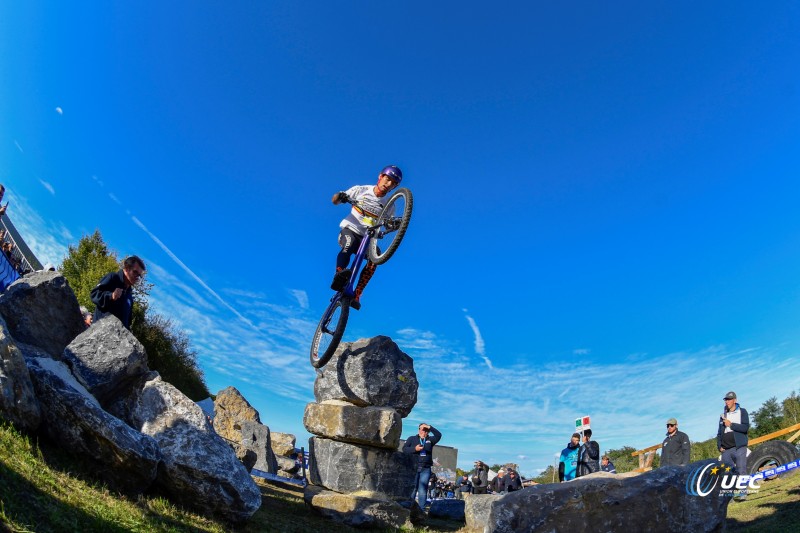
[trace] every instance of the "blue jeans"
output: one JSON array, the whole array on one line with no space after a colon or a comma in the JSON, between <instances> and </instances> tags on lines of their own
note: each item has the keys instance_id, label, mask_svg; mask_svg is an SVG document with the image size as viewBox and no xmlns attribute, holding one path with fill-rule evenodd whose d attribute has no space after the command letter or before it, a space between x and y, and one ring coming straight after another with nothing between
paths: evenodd
<instances>
[{"instance_id":1,"label":"blue jeans","mask_svg":"<svg viewBox=\"0 0 800 533\"><path fill-rule=\"evenodd\" d=\"M732 448L725 450L722 454L722 462L729 465L735 464L736 468L737 474L742 475L746 475L747 473L746 467L747 459L747 446L743 446L736 448Z\"/></svg>"},{"instance_id":2,"label":"blue jeans","mask_svg":"<svg viewBox=\"0 0 800 533\"><path fill-rule=\"evenodd\" d=\"M431 468L425 468L419 469L415 477L414 485L415 487L411 495L412 500L416 497L420 508L424 510L425 508L427 498L428 486L431 474Z\"/></svg>"}]
</instances>

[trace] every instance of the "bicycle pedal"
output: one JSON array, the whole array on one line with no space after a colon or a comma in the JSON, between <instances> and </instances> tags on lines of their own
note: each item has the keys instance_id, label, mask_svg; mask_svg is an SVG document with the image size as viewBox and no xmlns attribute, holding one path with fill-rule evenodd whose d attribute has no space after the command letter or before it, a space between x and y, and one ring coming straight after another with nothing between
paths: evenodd
<instances>
[{"instance_id":1,"label":"bicycle pedal","mask_svg":"<svg viewBox=\"0 0 800 533\"><path fill-rule=\"evenodd\" d=\"M352 270L348 269L344 269L336 273L334 277L331 285L331 289L338 292L342 290L346 285L350 278Z\"/></svg>"}]
</instances>

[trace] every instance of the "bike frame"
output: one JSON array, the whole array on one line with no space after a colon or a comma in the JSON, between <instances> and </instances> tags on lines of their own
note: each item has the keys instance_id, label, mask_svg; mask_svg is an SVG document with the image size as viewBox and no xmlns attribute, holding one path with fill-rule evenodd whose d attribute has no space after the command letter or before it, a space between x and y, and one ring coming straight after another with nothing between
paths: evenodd
<instances>
[{"instance_id":1,"label":"bike frame","mask_svg":"<svg viewBox=\"0 0 800 533\"><path fill-rule=\"evenodd\" d=\"M362 239L358 249L351 263L351 275L349 281L343 289L335 293L325 313L325 319L326 327L337 302L344 297L352 298L355 294L355 289L362 266L364 260L367 254L367 249L369 242L373 237L373 233L375 229L370 228Z\"/></svg>"}]
</instances>

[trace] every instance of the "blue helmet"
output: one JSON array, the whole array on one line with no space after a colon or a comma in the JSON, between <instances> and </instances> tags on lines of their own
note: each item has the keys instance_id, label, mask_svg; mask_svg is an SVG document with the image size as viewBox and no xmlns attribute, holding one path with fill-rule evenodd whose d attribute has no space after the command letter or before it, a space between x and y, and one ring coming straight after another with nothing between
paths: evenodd
<instances>
[{"instance_id":1,"label":"blue helmet","mask_svg":"<svg viewBox=\"0 0 800 533\"><path fill-rule=\"evenodd\" d=\"M400 168L394 165L390 165L382 169L381 174L387 176L398 183L402 182L402 172Z\"/></svg>"}]
</instances>

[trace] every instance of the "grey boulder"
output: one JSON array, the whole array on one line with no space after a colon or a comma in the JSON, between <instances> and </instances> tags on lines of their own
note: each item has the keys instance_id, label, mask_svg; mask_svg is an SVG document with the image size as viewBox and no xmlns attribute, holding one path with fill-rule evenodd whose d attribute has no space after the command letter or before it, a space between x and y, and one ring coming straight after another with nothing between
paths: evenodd
<instances>
[{"instance_id":1,"label":"grey boulder","mask_svg":"<svg viewBox=\"0 0 800 533\"><path fill-rule=\"evenodd\" d=\"M413 366L413 360L399 349L396 343L386 336L377 336L369 339L361 339L352 343L342 343L328 364L318 371L314 386L314 392L317 403L327 400L341 400L360 406L390 407L396 410L404 419L416 404L419 384Z\"/></svg>"},{"instance_id":2,"label":"grey boulder","mask_svg":"<svg viewBox=\"0 0 800 533\"><path fill-rule=\"evenodd\" d=\"M395 450L402 431L402 420L399 414L394 409L386 407L360 407L348 402L333 400L328 400L321 403L310 403L306 406L303 422L306 428L310 433L335 440L353 443L365 444Z\"/></svg>"},{"instance_id":3,"label":"grey boulder","mask_svg":"<svg viewBox=\"0 0 800 533\"><path fill-rule=\"evenodd\" d=\"M464 521L465 517L465 501L457 499L438 499L432 501L429 510L429 516L436 518L442 518L459 521Z\"/></svg>"},{"instance_id":4,"label":"grey boulder","mask_svg":"<svg viewBox=\"0 0 800 533\"><path fill-rule=\"evenodd\" d=\"M128 493L141 493L154 483L161 455L155 440L134 430L123 422L103 410L96 399L74 378L64 363L48 358L32 358L26 360L35 390L41 406L42 418L41 430L52 440L73 454L87 456L96 462L98 475L116 489Z\"/></svg>"},{"instance_id":5,"label":"grey boulder","mask_svg":"<svg viewBox=\"0 0 800 533\"><path fill-rule=\"evenodd\" d=\"M0 296L0 314L5 320L12 336L18 341L33 345L45 350L51 358L60 360L65 347L85 329L79 309L79 304L66 279L57 272L47 271L30 273L11 284Z\"/></svg>"},{"instance_id":6,"label":"grey boulder","mask_svg":"<svg viewBox=\"0 0 800 533\"><path fill-rule=\"evenodd\" d=\"M653 533L666 532L701 531L710 532L724 530L729 497L721 496L717 490L705 497L689 495L686 490L688 478L709 461L703 461L680 467L666 467L635 476L616 475L601 472L566 483L538 485L508 494L492 505L486 531L516 533L540 531L646 531Z\"/></svg>"},{"instance_id":7,"label":"grey boulder","mask_svg":"<svg viewBox=\"0 0 800 533\"><path fill-rule=\"evenodd\" d=\"M24 431L33 432L39 427L40 419L40 410L23 354L12 338L4 321L0 317L0 416Z\"/></svg>"},{"instance_id":8,"label":"grey boulder","mask_svg":"<svg viewBox=\"0 0 800 533\"><path fill-rule=\"evenodd\" d=\"M157 482L176 502L203 513L212 513L235 523L245 522L257 511L261 503L261 494L245 467L236 457L231 447L218 435L214 432L201 408L173 386L158 377L145 383L143 388L137 394L130 413L133 423L145 434L155 438L161 450L163 460L159 469Z\"/></svg>"},{"instance_id":9,"label":"grey boulder","mask_svg":"<svg viewBox=\"0 0 800 533\"><path fill-rule=\"evenodd\" d=\"M149 372L144 346L122 324L114 315L105 315L73 340L64 351L64 359L72 368L73 374L100 402L104 406L127 393L136 379Z\"/></svg>"},{"instance_id":10,"label":"grey boulder","mask_svg":"<svg viewBox=\"0 0 800 533\"><path fill-rule=\"evenodd\" d=\"M310 440L310 455L313 459L309 466L311 483L341 493L353 493L364 490L374 493L380 493L389 498L408 498L411 494L416 471L411 455L379 448L331 440L313 436Z\"/></svg>"},{"instance_id":11,"label":"grey boulder","mask_svg":"<svg viewBox=\"0 0 800 533\"><path fill-rule=\"evenodd\" d=\"M323 516L353 527L379 529L398 529L409 525L410 511L396 502L374 497L367 493L359 494L343 494L310 485L305 487L304 500L314 511Z\"/></svg>"}]
</instances>

